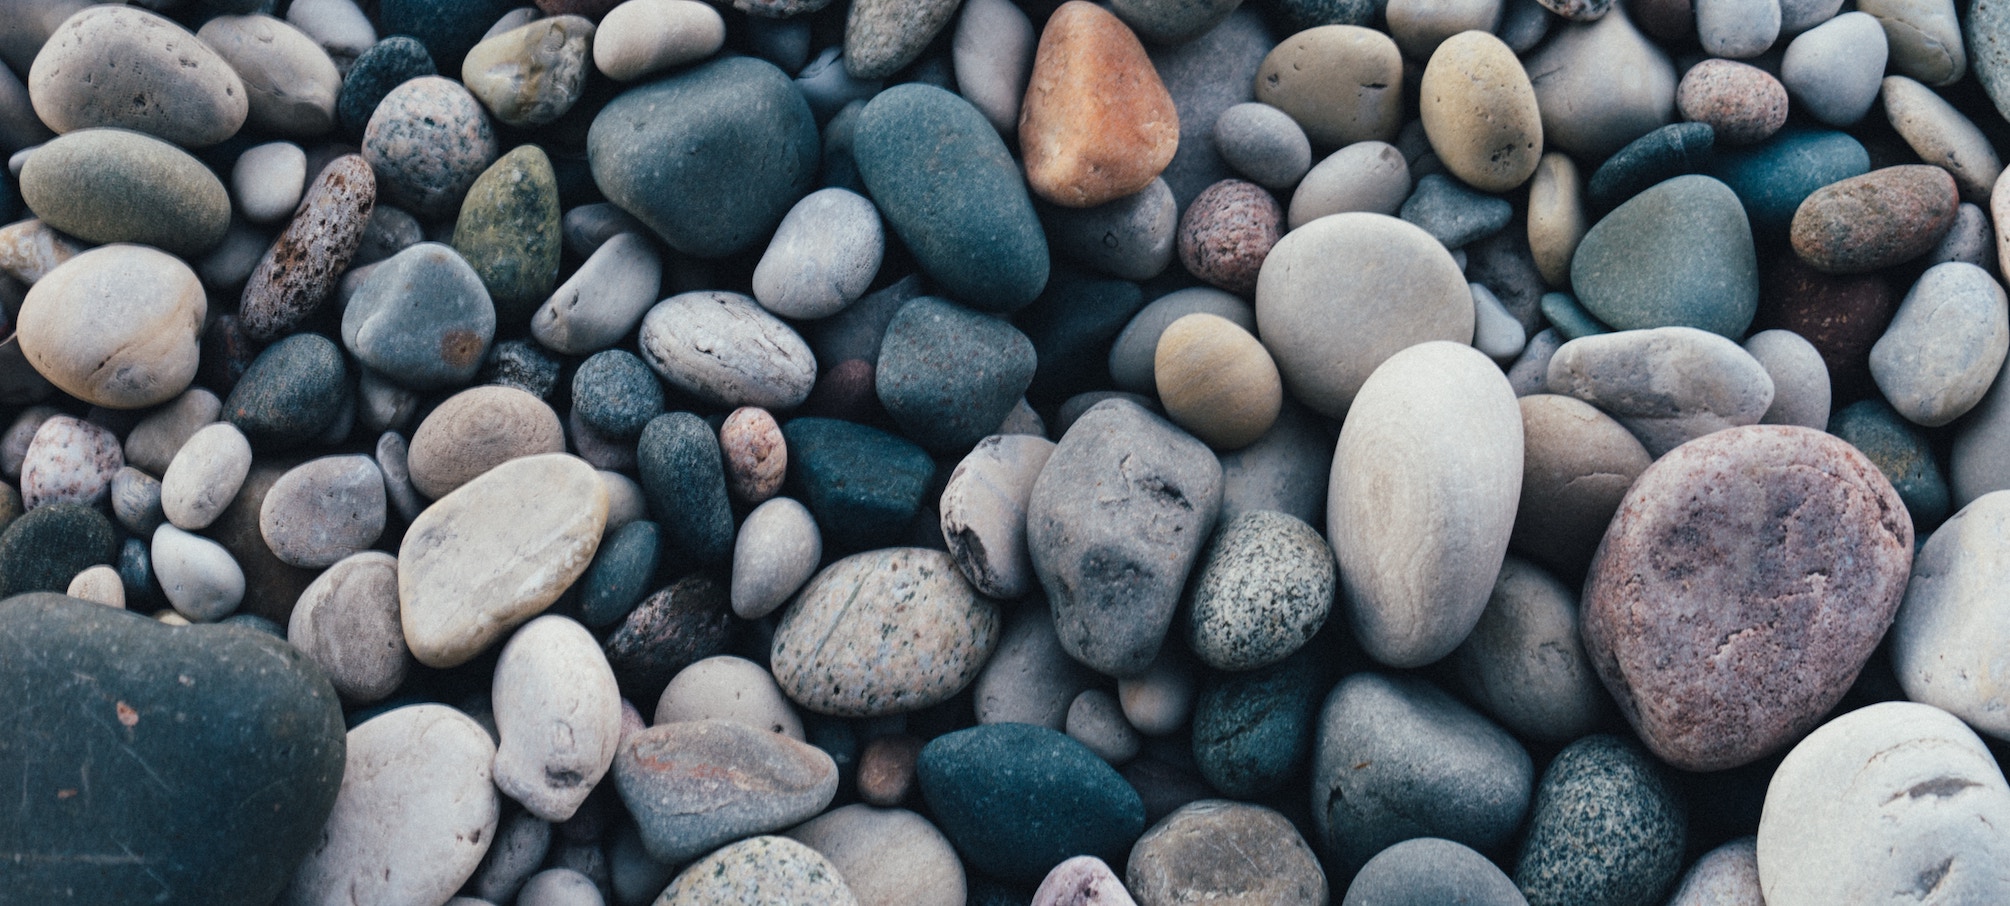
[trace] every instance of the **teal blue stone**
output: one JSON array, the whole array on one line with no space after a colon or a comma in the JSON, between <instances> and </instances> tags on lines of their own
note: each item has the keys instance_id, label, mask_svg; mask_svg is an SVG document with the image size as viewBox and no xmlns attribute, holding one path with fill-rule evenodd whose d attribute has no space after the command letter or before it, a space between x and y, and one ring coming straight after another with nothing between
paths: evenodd
<instances>
[{"instance_id":1,"label":"teal blue stone","mask_svg":"<svg viewBox=\"0 0 2010 906\"><path fill-rule=\"evenodd\" d=\"M858 115L852 146L857 170L871 198L922 269L957 301L988 311L1010 312L1035 300L1048 280L1050 263L1047 243L1019 169L997 133L974 107L953 92L910 82L880 92Z\"/></svg>"},{"instance_id":2,"label":"teal blue stone","mask_svg":"<svg viewBox=\"0 0 2010 906\"><path fill-rule=\"evenodd\" d=\"M1684 122L1664 126L1634 140L1607 159L1593 174L1587 185L1587 198L1594 207L1603 209L1615 206L1657 183L1679 175L1705 171L1713 158L1714 129L1706 123Z\"/></svg>"},{"instance_id":3,"label":"teal blue stone","mask_svg":"<svg viewBox=\"0 0 2010 906\"><path fill-rule=\"evenodd\" d=\"M622 92L598 112L588 132L587 151L594 181L607 198L651 228L677 252L700 257L720 257L764 243L794 203L812 189L818 170L820 140L810 107L788 76L769 62L749 57L724 57Z\"/></svg>"},{"instance_id":4,"label":"teal blue stone","mask_svg":"<svg viewBox=\"0 0 2010 906\"><path fill-rule=\"evenodd\" d=\"M1216 790L1231 798L1252 799L1281 789L1310 752L1321 694L1320 669L1311 651L1304 649L1277 664L1247 672L1217 674L1207 681L1196 701L1192 733L1193 756L1200 773Z\"/></svg>"},{"instance_id":5,"label":"teal blue stone","mask_svg":"<svg viewBox=\"0 0 2010 906\"><path fill-rule=\"evenodd\" d=\"M1611 328L1597 320L1569 293L1552 292L1543 294L1539 303L1541 311L1548 322L1566 341L1609 332Z\"/></svg>"},{"instance_id":6,"label":"teal blue stone","mask_svg":"<svg viewBox=\"0 0 2010 906\"><path fill-rule=\"evenodd\" d=\"M1057 401L1084 391L1110 388L1113 384L1107 365L1112 342L1146 302L1141 286L1127 280L1093 277L1066 269L1057 272L1037 301L1014 319L1032 342L1036 353L1036 370L1029 392L1039 398Z\"/></svg>"},{"instance_id":7,"label":"teal blue stone","mask_svg":"<svg viewBox=\"0 0 2010 906\"><path fill-rule=\"evenodd\" d=\"M1571 283L1580 304L1598 320L1620 330L1686 325L1739 340L1755 317L1759 295L1756 253L1750 227L1739 199L1726 184L1705 175L1684 175L1659 183L1628 200L1592 227L1579 245L1572 262Z\"/></svg>"},{"instance_id":8,"label":"teal blue stone","mask_svg":"<svg viewBox=\"0 0 2010 906\"><path fill-rule=\"evenodd\" d=\"M1785 242L1793 216L1802 201L1822 186L1870 172L1870 156L1862 144L1845 132L1788 128L1766 142L1749 147L1719 149L1708 173L1728 185L1746 208L1754 234L1767 242Z\"/></svg>"},{"instance_id":9,"label":"teal blue stone","mask_svg":"<svg viewBox=\"0 0 2010 906\"><path fill-rule=\"evenodd\" d=\"M661 534L656 522L639 520L623 526L611 534L598 548L592 562L579 581L581 622L592 628L602 628L613 625L626 617L652 588L651 581L658 564Z\"/></svg>"},{"instance_id":10,"label":"teal blue stone","mask_svg":"<svg viewBox=\"0 0 2010 906\"><path fill-rule=\"evenodd\" d=\"M1119 866L1145 826L1144 806L1137 792L1114 769L1076 740L1046 727L1010 723L983 725L939 736L924 747L916 764L920 790L939 827L974 869L1008 881L1036 883L1057 864L1076 855L1092 855Z\"/></svg>"},{"instance_id":11,"label":"teal blue stone","mask_svg":"<svg viewBox=\"0 0 2010 906\"><path fill-rule=\"evenodd\" d=\"M877 397L905 434L933 450L965 450L994 431L1023 396L1033 378L1036 363L1034 346L1023 333L1001 318L975 312L938 298L924 296L907 302L893 317L883 339L875 373Z\"/></svg>"},{"instance_id":12,"label":"teal blue stone","mask_svg":"<svg viewBox=\"0 0 2010 906\"><path fill-rule=\"evenodd\" d=\"M422 42L408 35L391 35L378 42L357 58L345 76L336 107L338 121L345 132L360 136L374 111L391 90L409 80L438 74L433 59Z\"/></svg>"},{"instance_id":13,"label":"teal blue stone","mask_svg":"<svg viewBox=\"0 0 2010 906\"><path fill-rule=\"evenodd\" d=\"M648 506L664 536L666 554L681 566L714 566L730 560L736 530L724 475L723 456L715 430L703 418L688 412L675 412L656 417L645 426L637 443L637 472Z\"/></svg>"},{"instance_id":14,"label":"teal blue stone","mask_svg":"<svg viewBox=\"0 0 2010 906\"><path fill-rule=\"evenodd\" d=\"M936 469L927 452L908 440L872 427L834 419L805 417L793 419L781 427L790 459L789 481L795 493L812 512L829 550L860 550L893 545L905 537L905 530L915 519Z\"/></svg>"},{"instance_id":15,"label":"teal blue stone","mask_svg":"<svg viewBox=\"0 0 2010 906\"><path fill-rule=\"evenodd\" d=\"M1922 536L1948 516L1951 506L1951 491L1926 435L1917 427L1902 417L1885 400L1873 398L1857 402L1833 414L1827 426L1828 432L1853 445L1870 459L1891 483L1906 507L1918 534Z\"/></svg>"}]
</instances>

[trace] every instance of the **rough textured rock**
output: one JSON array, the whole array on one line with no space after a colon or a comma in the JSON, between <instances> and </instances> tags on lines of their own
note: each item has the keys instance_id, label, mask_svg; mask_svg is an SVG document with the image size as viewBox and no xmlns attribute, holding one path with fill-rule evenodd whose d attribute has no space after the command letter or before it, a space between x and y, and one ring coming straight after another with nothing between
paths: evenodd
<instances>
[{"instance_id":1,"label":"rough textured rock","mask_svg":"<svg viewBox=\"0 0 2010 906\"><path fill-rule=\"evenodd\" d=\"M1259 805L1213 798L1185 805L1154 825L1133 847L1125 869L1125 883L1142 906L1172 906L1200 902L1229 904L1288 903L1326 903L1329 883L1312 850L1284 815Z\"/></svg>"},{"instance_id":2,"label":"rough textured rock","mask_svg":"<svg viewBox=\"0 0 2010 906\"><path fill-rule=\"evenodd\" d=\"M1602 734L1581 738L1560 752L1543 774L1512 875L1531 906L1609 905L1660 902L1679 873L1689 818L1668 771L1630 741Z\"/></svg>"}]
</instances>

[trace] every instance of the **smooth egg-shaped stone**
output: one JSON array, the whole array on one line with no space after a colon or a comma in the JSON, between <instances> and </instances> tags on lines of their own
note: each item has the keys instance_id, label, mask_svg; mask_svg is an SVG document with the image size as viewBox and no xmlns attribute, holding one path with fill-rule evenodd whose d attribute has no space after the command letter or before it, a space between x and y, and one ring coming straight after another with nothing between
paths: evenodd
<instances>
[{"instance_id":1,"label":"smooth egg-shaped stone","mask_svg":"<svg viewBox=\"0 0 2010 906\"><path fill-rule=\"evenodd\" d=\"M336 125L336 103L343 81L334 61L312 38L294 26L269 15L228 15L211 18L197 31L197 37L222 57L242 80L248 105L247 123L257 129L284 136L313 137L329 132Z\"/></svg>"},{"instance_id":2,"label":"smooth egg-shaped stone","mask_svg":"<svg viewBox=\"0 0 2010 906\"><path fill-rule=\"evenodd\" d=\"M1754 425L1721 431L1680 446L1649 467L1629 490L1590 568L1583 595L1583 639L1601 678L1645 743L1670 764L1689 770L1719 770L1751 762L1786 745L1816 724L1846 693L1898 609L1912 558L1913 527L1900 498L1874 464L1856 449L1826 433L1793 426Z\"/></svg>"},{"instance_id":3,"label":"smooth egg-shaped stone","mask_svg":"<svg viewBox=\"0 0 2010 906\"><path fill-rule=\"evenodd\" d=\"M975 593L946 553L918 548L894 548L855 555L828 566L805 586L777 623L770 659L777 682L793 700L814 711L848 717L873 717L916 710L944 701L973 681L999 640L1002 623L997 603Z\"/></svg>"},{"instance_id":4,"label":"smooth egg-shaped stone","mask_svg":"<svg viewBox=\"0 0 2010 906\"><path fill-rule=\"evenodd\" d=\"M1506 44L1486 31L1465 31L1444 40L1431 55L1420 84L1419 99L1423 128L1433 150L1453 175L1474 188L1488 192L1507 192L1531 178L1543 149L1543 126L1534 89L1521 63Z\"/></svg>"},{"instance_id":5,"label":"smooth egg-shaped stone","mask_svg":"<svg viewBox=\"0 0 2010 906\"><path fill-rule=\"evenodd\" d=\"M1606 157L1637 138L1670 122L1674 113L1677 73L1666 51L1644 36L1632 20L1632 10L1622 9L1588 22L1571 22L1555 30L1555 36L1526 58L1525 69L1541 112L1544 140L1556 149L1579 156L1585 164ZM1621 71L1626 78L1614 78Z\"/></svg>"},{"instance_id":6,"label":"smooth egg-shaped stone","mask_svg":"<svg viewBox=\"0 0 2010 906\"><path fill-rule=\"evenodd\" d=\"M400 385L416 390L436 390L462 385L474 377L497 330L497 309L480 276L453 247L426 241L410 247L371 268L349 298L341 319L342 344L364 365Z\"/></svg>"},{"instance_id":7,"label":"smooth egg-shaped stone","mask_svg":"<svg viewBox=\"0 0 2010 906\"><path fill-rule=\"evenodd\" d=\"M591 47L596 30L592 22L578 15L560 15L538 20L484 39L469 52L462 65L462 81L500 122L519 128L534 128L555 121L573 107L585 87Z\"/></svg>"},{"instance_id":8,"label":"smooth egg-shaped stone","mask_svg":"<svg viewBox=\"0 0 2010 906\"><path fill-rule=\"evenodd\" d=\"M1276 364L1260 342L1246 329L1220 316L1199 312L1180 317L1161 332L1154 356L1154 380L1161 404L1173 421L1219 450L1236 450L1253 443L1274 425L1283 400L1283 388Z\"/></svg>"},{"instance_id":9,"label":"smooth egg-shaped stone","mask_svg":"<svg viewBox=\"0 0 2010 906\"><path fill-rule=\"evenodd\" d=\"M986 311L1014 311L1032 302L1048 282L1048 246L1018 168L1002 140L971 103L945 90L913 82L882 91L861 110L855 128L853 152L861 179L889 225L911 251L924 272L943 287L951 298Z\"/></svg>"},{"instance_id":10,"label":"smooth egg-shaped stone","mask_svg":"<svg viewBox=\"0 0 2010 906\"><path fill-rule=\"evenodd\" d=\"M1257 73L1254 99L1284 111L1303 128L1315 149L1322 151L1365 141L1394 141L1401 127L1404 102L1403 59L1397 44L1386 34L1359 24L1320 25L1292 34L1268 52Z\"/></svg>"},{"instance_id":11,"label":"smooth egg-shaped stone","mask_svg":"<svg viewBox=\"0 0 2010 906\"><path fill-rule=\"evenodd\" d=\"M241 568L226 548L209 538L183 531L170 524L164 524L156 528L149 551L150 559L164 593L176 612L194 622L214 622L233 613L242 602L246 589L246 578Z\"/></svg>"},{"instance_id":12,"label":"smooth egg-shaped stone","mask_svg":"<svg viewBox=\"0 0 2010 906\"><path fill-rule=\"evenodd\" d=\"M494 305L498 324L513 328L527 320L539 304L552 293L559 273L561 253L559 188L549 157L536 145L525 144L505 154L476 179L463 202L454 230L452 244L480 277Z\"/></svg>"},{"instance_id":13,"label":"smooth egg-shaped stone","mask_svg":"<svg viewBox=\"0 0 2010 906\"><path fill-rule=\"evenodd\" d=\"M822 556L822 540L814 518L806 507L792 498L778 497L764 502L747 515L736 536L732 565L731 596L734 613L744 619L759 619L780 608L812 577Z\"/></svg>"},{"instance_id":14,"label":"smooth egg-shaped stone","mask_svg":"<svg viewBox=\"0 0 2010 906\"><path fill-rule=\"evenodd\" d=\"M395 556L379 551L366 551L342 560L321 573L300 596L290 614L285 639L315 661L346 700L370 703L388 696L402 685L412 662L399 621Z\"/></svg>"},{"instance_id":15,"label":"smooth egg-shaped stone","mask_svg":"<svg viewBox=\"0 0 2010 906\"><path fill-rule=\"evenodd\" d=\"M1448 657L1459 686L1479 707L1523 738L1552 742L1570 741L1593 732L1610 711L1606 694L1580 642L1578 604L1574 591L1535 565L1511 555L1504 562L1482 616L1464 642Z\"/></svg>"},{"instance_id":16,"label":"smooth egg-shaped stone","mask_svg":"<svg viewBox=\"0 0 2010 906\"><path fill-rule=\"evenodd\" d=\"M267 545L282 562L305 568L325 568L374 544L386 526L388 507L384 476L370 456L352 455L321 457L287 471L265 494L260 508L259 527Z\"/></svg>"},{"instance_id":17,"label":"smooth egg-shaped stone","mask_svg":"<svg viewBox=\"0 0 2010 906\"><path fill-rule=\"evenodd\" d=\"M752 277L752 294L766 310L786 318L813 319L834 315L863 295L879 270L886 247L880 216L871 201L849 190L832 187L813 192L794 205L777 228Z\"/></svg>"},{"instance_id":18,"label":"smooth egg-shaped stone","mask_svg":"<svg viewBox=\"0 0 2010 906\"><path fill-rule=\"evenodd\" d=\"M1814 906L1832 903L1899 904L1925 902L1964 903L1999 902L2010 896L2010 882L1998 868L2010 857L2010 842L2000 830L2010 819L2010 789L1996 760L1974 733L1954 717L1925 703L1884 702L1844 714L1813 732L1784 758L1768 785L1757 831L1758 876L1768 906Z\"/></svg>"},{"instance_id":19,"label":"smooth egg-shaped stone","mask_svg":"<svg viewBox=\"0 0 2010 906\"><path fill-rule=\"evenodd\" d=\"M443 497L411 524L399 549L399 592L406 637L416 658L431 667L449 667L468 661L516 626L532 618L557 599L588 566L601 538L608 507L607 491L597 472L582 460L565 454L543 454L512 460L490 470Z\"/></svg>"},{"instance_id":20,"label":"smooth egg-shaped stone","mask_svg":"<svg viewBox=\"0 0 2010 906\"><path fill-rule=\"evenodd\" d=\"M1585 401L1559 394L1537 393L1518 398L1524 427L1524 465L1521 494L1510 549L1539 561L1564 574L1577 574L1587 565L1628 487L1653 460L1646 449L1622 424Z\"/></svg>"},{"instance_id":21,"label":"smooth egg-shaped stone","mask_svg":"<svg viewBox=\"0 0 2010 906\"><path fill-rule=\"evenodd\" d=\"M807 398L817 371L816 359L801 335L747 296L722 290L683 293L659 302L643 318L640 337L642 357L673 387L712 405L727 408L754 406L778 410L794 409Z\"/></svg>"},{"instance_id":22,"label":"smooth egg-shaped stone","mask_svg":"<svg viewBox=\"0 0 2010 906\"><path fill-rule=\"evenodd\" d=\"M176 255L195 256L213 249L221 242L230 223L231 199L217 175L196 158L170 143L141 133L109 128L81 130L58 137L37 149L20 172L20 195L34 214L55 229L95 243L131 242L158 247Z\"/></svg>"},{"instance_id":23,"label":"smooth egg-shaped stone","mask_svg":"<svg viewBox=\"0 0 2010 906\"><path fill-rule=\"evenodd\" d=\"M707 719L664 723L628 735L619 745L612 770L620 797L640 829L644 845L652 858L673 864L689 860L730 841L795 825L823 811L836 793L838 770L831 756L820 749L769 730L726 720Z\"/></svg>"},{"instance_id":24,"label":"smooth egg-shaped stone","mask_svg":"<svg viewBox=\"0 0 2010 906\"><path fill-rule=\"evenodd\" d=\"M435 75L407 80L389 91L371 114L362 140L362 153L376 172L380 189L392 201L423 217L442 217L453 213L470 187L499 154L497 137L481 105L460 83Z\"/></svg>"},{"instance_id":25,"label":"smooth egg-shaped stone","mask_svg":"<svg viewBox=\"0 0 2010 906\"><path fill-rule=\"evenodd\" d=\"M1343 608L1354 634L1371 657L1390 666L1411 667L1433 662L1453 650L1478 621L1506 552L1520 495L1523 458L1522 421L1513 391L1497 366L1473 348L1443 341L1414 346L1388 358L1363 385L1342 427L1328 490L1327 536L1339 560Z\"/></svg>"},{"instance_id":26,"label":"smooth egg-shaped stone","mask_svg":"<svg viewBox=\"0 0 2010 906\"><path fill-rule=\"evenodd\" d=\"M1032 342L1008 321L925 295L905 302L887 325L874 371L876 397L907 436L931 449L962 450L993 432L1020 401L1034 378L1038 358Z\"/></svg>"},{"instance_id":27,"label":"smooth egg-shaped stone","mask_svg":"<svg viewBox=\"0 0 2010 906\"><path fill-rule=\"evenodd\" d=\"M133 409L163 403L181 394L194 378L198 361L198 335L207 310L206 296L194 272L178 258L149 247L120 244L90 250L57 267L30 289L19 310L17 331L21 352L35 370L63 391L86 402L116 409Z\"/></svg>"},{"instance_id":28,"label":"smooth egg-shaped stone","mask_svg":"<svg viewBox=\"0 0 2010 906\"><path fill-rule=\"evenodd\" d=\"M562 452L565 434L556 414L539 398L519 388L490 384L462 391L441 402L421 423L411 437L406 471L413 489L431 499L439 499L501 463L533 454Z\"/></svg>"},{"instance_id":29,"label":"smooth egg-shaped stone","mask_svg":"<svg viewBox=\"0 0 2010 906\"><path fill-rule=\"evenodd\" d=\"M1890 166L1824 186L1806 197L1795 211L1790 227L1790 240L1795 255L1818 270L1832 274L1866 273L1909 261L1931 251L1954 225L1960 202L1957 183L1946 169L1924 164Z\"/></svg>"},{"instance_id":30,"label":"smooth egg-shaped stone","mask_svg":"<svg viewBox=\"0 0 2010 906\"><path fill-rule=\"evenodd\" d=\"M1759 423L1775 396L1771 375L1755 357L1724 336L1688 327L1663 327L1654 329L1617 331L1578 338L1561 345L1549 362L1546 390L1586 401L1620 422L1639 440L1651 456L1658 457L1685 442L1721 429Z\"/></svg>"},{"instance_id":31,"label":"smooth egg-shaped stone","mask_svg":"<svg viewBox=\"0 0 2010 906\"><path fill-rule=\"evenodd\" d=\"M1187 595L1186 637L1195 653L1212 668L1243 672L1277 663L1297 651L1316 634L1331 612L1337 585L1337 571L1331 549L1311 526L1287 514L1256 510L1225 521L1217 531Z\"/></svg>"},{"instance_id":32,"label":"smooth egg-shaped stone","mask_svg":"<svg viewBox=\"0 0 2010 906\"><path fill-rule=\"evenodd\" d=\"M621 729L621 700L616 680L596 638L580 624L563 616L545 615L526 624L512 634L495 666L491 698L499 743L493 770L496 788L544 820L556 823L571 818L612 765Z\"/></svg>"},{"instance_id":33,"label":"smooth egg-shaped stone","mask_svg":"<svg viewBox=\"0 0 2010 906\"><path fill-rule=\"evenodd\" d=\"M530 334L544 347L568 355L586 355L608 348L631 330L657 301L663 273L662 260L653 243L638 232L622 232L603 242L565 283L559 286L531 317Z\"/></svg>"},{"instance_id":34,"label":"smooth egg-shaped stone","mask_svg":"<svg viewBox=\"0 0 2010 906\"><path fill-rule=\"evenodd\" d=\"M2010 301L2001 285L1981 267L1963 262L1949 262L1929 268L1907 293L1889 327L1872 348L1869 359L1871 374L1881 392L1898 412L1912 422L1931 428L1948 424L1973 409L1994 382L2010 348Z\"/></svg>"},{"instance_id":35,"label":"smooth egg-shaped stone","mask_svg":"<svg viewBox=\"0 0 2010 906\"><path fill-rule=\"evenodd\" d=\"M593 63L605 76L623 83L674 66L696 62L712 55L723 45L726 35L726 23L716 8L696 0L628 0L607 11L590 45Z\"/></svg>"},{"instance_id":36,"label":"smooth egg-shaped stone","mask_svg":"<svg viewBox=\"0 0 2010 906\"><path fill-rule=\"evenodd\" d=\"M1759 294L1756 254L1749 222L1736 195L1724 184L1708 176L1686 175L1667 180L1633 197L1591 228L1572 257L1570 281L1580 303L1601 321L1618 329L1690 326L1737 338L1748 328L1756 312Z\"/></svg>"},{"instance_id":37,"label":"smooth egg-shaped stone","mask_svg":"<svg viewBox=\"0 0 2010 906\"><path fill-rule=\"evenodd\" d=\"M84 10L56 27L35 57L26 81L36 114L58 133L103 126L137 130L186 147L204 147L231 138L245 122L249 109L246 86L231 65L189 31L160 15L138 7L107 5Z\"/></svg>"},{"instance_id":38,"label":"smooth egg-shaped stone","mask_svg":"<svg viewBox=\"0 0 2010 906\"><path fill-rule=\"evenodd\" d=\"M1441 243L1417 226L1380 213L1350 212L1323 218L1287 233L1265 258L1255 291L1258 336L1273 357L1291 397L1330 417L1342 417L1371 373L1398 350L1435 339L1469 343L1476 323L1472 295L1461 269ZM1356 324L1355 330L1334 331L1331 324Z\"/></svg>"},{"instance_id":39,"label":"smooth egg-shaped stone","mask_svg":"<svg viewBox=\"0 0 2010 906\"><path fill-rule=\"evenodd\" d=\"M1908 699L1947 710L1993 738L2010 738L2010 660L2005 657L2006 631L1997 594L2010 567L2003 543L2010 535L2010 492L1996 491L1977 498L1931 533L1915 558L1903 600L1890 633L1891 666Z\"/></svg>"}]
</instances>

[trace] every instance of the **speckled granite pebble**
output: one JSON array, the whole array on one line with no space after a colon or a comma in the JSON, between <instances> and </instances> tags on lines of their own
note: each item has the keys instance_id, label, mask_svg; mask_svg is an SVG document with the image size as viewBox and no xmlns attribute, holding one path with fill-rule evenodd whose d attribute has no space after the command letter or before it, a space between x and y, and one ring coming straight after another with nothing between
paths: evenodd
<instances>
[{"instance_id":1,"label":"speckled granite pebble","mask_svg":"<svg viewBox=\"0 0 2010 906\"><path fill-rule=\"evenodd\" d=\"M409 80L390 90L371 114L363 137L362 152L377 174L382 192L392 201L428 218L451 214L476 180L500 153L496 135L478 101L457 82L437 76L425 76Z\"/></svg>"},{"instance_id":2,"label":"speckled granite pebble","mask_svg":"<svg viewBox=\"0 0 2010 906\"><path fill-rule=\"evenodd\" d=\"M718 849L677 875L656 901L659 906L722 906L740 903L797 902L821 904L825 906L857 906L858 902L833 864L808 847L782 836L757 836Z\"/></svg>"}]
</instances>

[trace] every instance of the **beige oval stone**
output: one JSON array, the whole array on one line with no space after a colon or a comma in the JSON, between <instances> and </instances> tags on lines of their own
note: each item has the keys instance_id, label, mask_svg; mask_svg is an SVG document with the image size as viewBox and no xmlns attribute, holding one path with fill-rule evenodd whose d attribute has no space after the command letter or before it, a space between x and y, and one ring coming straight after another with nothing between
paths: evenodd
<instances>
[{"instance_id":1,"label":"beige oval stone","mask_svg":"<svg viewBox=\"0 0 2010 906\"><path fill-rule=\"evenodd\" d=\"M59 134L97 126L125 128L147 133L185 147L205 147L232 137L245 122L249 109L245 85L232 66L193 34L167 18L137 7L108 4L86 7L59 25L36 55L27 80L32 105L42 121Z\"/></svg>"},{"instance_id":2,"label":"beige oval stone","mask_svg":"<svg viewBox=\"0 0 2010 906\"><path fill-rule=\"evenodd\" d=\"M1068 0L1049 19L1040 39L1017 130L1030 188L1043 199L1068 207L1092 207L1142 191L1170 163L1179 142L1179 118L1171 97L1136 35L1113 13L1085 0Z\"/></svg>"},{"instance_id":3,"label":"beige oval stone","mask_svg":"<svg viewBox=\"0 0 2010 906\"><path fill-rule=\"evenodd\" d=\"M405 638L417 660L441 669L465 663L521 623L544 611L584 572L597 549L609 510L606 489L597 472L585 461L566 454L544 454L512 460L486 472L439 500L411 523L398 552L398 587Z\"/></svg>"},{"instance_id":4,"label":"beige oval stone","mask_svg":"<svg viewBox=\"0 0 2010 906\"><path fill-rule=\"evenodd\" d=\"M500 122L520 128L532 128L550 123L570 110L584 90L596 28L590 20L574 14L537 20L482 41L469 51L462 66L462 82Z\"/></svg>"},{"instance_id":5,"label":"beige oval stone","mask_svg":"<svg viewBox=\"0 0 2010 906\"><path fill-rule=\"evenodd\" d=\"M1545 282L1553 288L1569 290L1571 264L1577 248L1589 228L1583 197L1584 181L1576 165L1567 154L1551 152L1541 155L1531 180L1527 208L1527 236L1532 257Z\"/></svg>"},{"instance_id":6,"label":"beige oval stone","mask_svg":"<svg viewBox=\"0 0 2010 906\"><path fill-rule=\"evenodd\" d=\"M1236 450L1248 445L1263 435L1275 421L1282 405L1282 383L1275 362L1257 339L1236 323L1214 314L1192 313L1177 319L1161 333L1154 357L1154 373L1159 399L1172 421L1218 450Z\"/></svg>"},{"instance_id":7,"label":"beige oval stone","mask_svg":"<svg viewBox=\"0 0 2010 906\"><path fill-rule=\"evenodd\" d=\"M1653 459L1639 440L1620 423L1583 400L1558 394L1534 394L1518 400L1524 427L1524 464L1521 495L1510 547L1566 575L1576 575L1586 567L1627 490Z\"/></svg>"},{"instance_id":8,"label":"beige oval stone","mask_svg":"<svg viewBox=\"0 0 2010 906\"><path fill-rule=\"evenodd\" d=\"M1431 56L1419 86L1421 122L1431 147L1452 174L1473 187L1488 192L1505 192L1520 186L1534 174L1543 148L1543 127L1535 93L1521 62L1504 42L1485 31L1466 31L1446 39Z\"/></svg>"},{"instance_id":9,"label":"beige oval stone","mask_svg":"<svg viewBox=\"0 0 2010 906\"><path fill-rule=\"evenodd\" d=\"M199 335L207 309L206 294L196 274L178 258L147 246L116 244L86 251L53 270L28 291L19 313L17 329L21 349L33 369L65 392L91 404L118 409L144 408L171 400L189 387L198 365Z\"/></svg>"},{"instance_id":10,"label":"beige oval stone","mask_svg":"<svg viewBox=\"0 0 2010 906\"><path fill-rule=\"evenodd\" d=\"M699 0L629 0L611 9L602 20L591 47L594 65L605 75L618 81L629 81L666 68L696 62L717 52L726 38L726 26L718 10Z\"/></svg>"},{"instance_id":11,"label":"beige oval stone","mask_svg":"<svg viewBox=\"0 0 2010 906\"><path fill-rule=\"evenodd\" d=\"M462 391L443 402L430 413L413 434L409 450L408 468L413 487L429 498L438 499L499 464L521 457L565 450L564 430L552 408L525 390L499 385L487 385Z\"/></svg>"},{"instance_id":12,"label":"beige oval stone","mask_svg":"<svg viewBox=\"0 0 2010 906\"><path fill-rule=\"evenodd\" d=\"M1300 32L1279 43L1259 66L1255 89L1256 99L1286 112L1303 128L1316 149L1334 149L1357 142L1372 140L1393 142L1402 126L1403 80L1401 51L1389 36L1373 29L1349 25L1324 25Z\"/></svg>"},{"instance_id":13,"label":"beige oval stone","mask_svg":"<svg viewBox=\"0 0 2010 906\"><path fill-rule=\"evenodd\" d=\"M1953 175L1962 200L1987 205L1993 187L2004 168L2000 157L1979 127L1931 88L1906 76L1894 75L1883 79L1881 97L1883 109L1889 122L1921 160L1941 167Z\"/></svg>"},{"instance_id":14,"label":"beige oval stone","mask_svg":"<svg viewBox=\"0 0 2010 906\"><path fill-rule=\"evenodd\" d=\"M248 102L248 124L284 136L315 137L330 131L335 125L335 108L343 77L326 51L300 29L268 15L214 17L200 27L196 36L216 51L243 80Z\"/></svg>"}]
</instances>

